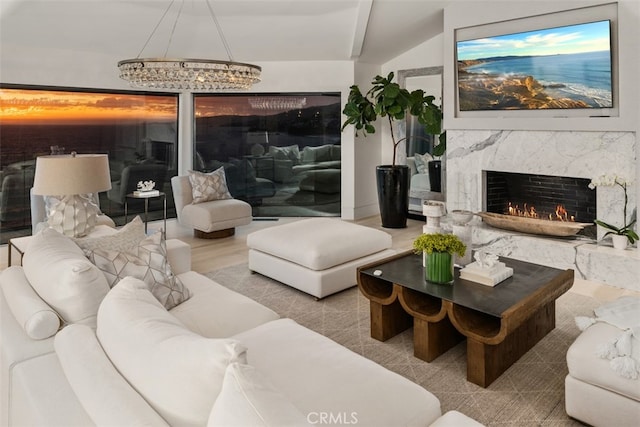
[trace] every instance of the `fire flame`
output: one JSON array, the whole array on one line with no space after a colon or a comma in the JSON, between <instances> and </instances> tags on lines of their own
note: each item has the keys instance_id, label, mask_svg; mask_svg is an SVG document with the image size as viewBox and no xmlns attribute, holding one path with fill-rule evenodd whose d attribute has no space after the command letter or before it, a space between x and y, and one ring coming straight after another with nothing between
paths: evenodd
<instances>
[{"instance_id":1,"label":"fire flame","mask_svg":"<svg viewBox=\"0 0 640 427\"><path fill-rule=\"evenodd\" d=\"M507 213L509 215L523 217L542 219L547 219L553 221L558 221L575 222L575 216L569 214L562 204L558 204L556 207L554 212L547 215L541 215L537 212L536 208L525 203L522 208L509 202L508 204Z\"/></svg>"}]
</instances>

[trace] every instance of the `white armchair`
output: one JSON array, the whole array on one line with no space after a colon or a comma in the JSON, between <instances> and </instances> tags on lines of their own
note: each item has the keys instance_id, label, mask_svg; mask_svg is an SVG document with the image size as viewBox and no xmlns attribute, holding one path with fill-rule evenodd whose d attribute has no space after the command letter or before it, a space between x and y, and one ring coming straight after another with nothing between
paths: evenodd
<instances>
[{"instance_id":1,"label":"white armchair","mask_svg":"<svg viewBox=\"0 0 640 427\"><path fill-rule=\"evenodd\" d=\"M194 204L192 187L188 176L175 176L171 178L172 188L178 222L182 225L194 229L194 236L200 238L221 238L235 235L235 227L252 223L252 210L250 205L243 201L236 199L215 200Z\"/></svg>"}]
</instances>

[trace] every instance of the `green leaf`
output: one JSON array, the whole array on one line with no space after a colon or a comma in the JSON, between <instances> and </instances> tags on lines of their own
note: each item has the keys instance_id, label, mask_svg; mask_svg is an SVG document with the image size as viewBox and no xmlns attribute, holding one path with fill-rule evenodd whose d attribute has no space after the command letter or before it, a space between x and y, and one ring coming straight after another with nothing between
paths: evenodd
<instances>
[{"instance_id":1,"label":"green leaf","mask_svg":"<svg viewBox=\"0 0 640 427\"><path fill-rule=\"evenodd\" d=\"M620 228L617 227L604 222L600 220L595 219L594 222L595 224L599 225L604 228L611 230L613 230L613 232L618 233L620 232Z\"/></svg>"},{"instance_id":2,"label":"green leaf","mask_svg":"<svg viewBox=\"0 0 640 427\"><path fill-rule=\"evenodd\" d=\"M444 155L444 154L446 150L446 132L445 132L439 135L439 144L435 145L433 151L433 155L438 157Z\"/></svg>"},{"instance_id":3,"label":"green leaf","mask_svg":"<svg viewBox=\"0 0 640 427\"><path fill-rule=\"evenodd\" d=\"M394 98L395 98L399 95L400 91L400 89L399 85L395 84L390 84L383 89L382 94L383 97Z\"/></svg>"}]
</instances>

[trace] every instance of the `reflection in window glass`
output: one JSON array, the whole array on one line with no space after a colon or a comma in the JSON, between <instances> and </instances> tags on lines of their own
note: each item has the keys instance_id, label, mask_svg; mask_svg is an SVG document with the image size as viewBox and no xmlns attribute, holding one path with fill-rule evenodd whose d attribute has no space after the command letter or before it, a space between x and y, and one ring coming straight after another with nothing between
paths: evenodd
<instances>
[{"instance_id":1,"label":"reflection in window glass","mask_svg":"<svg viewBox=\"0 0 640 427\"><path fill-rule=\"evenodd\" d=\"M0 184L0 240L3 244L12 237L31 234L30 189L33 183L36 156L58 153L105 153L109 155L112 189L100 195L100 209L119 225L124 224L124 209L125 195L132 192L140 180L152 180L156 182L156 188L167 193L168 212L171 217L173 202L169 180L177 171L177 124L178 96L173 94L145 94L134 92L95 92L28 87L4 86L0 90ZM150 201L149 219L161 218L163 204L157 199ZM128 202L129 215L143 212L143 203Z\"/></svg>"},{"instance_id":2,"label":"reflection in window glass","mask_svg":"<svg viewBox=\"0 0 640 427\"><path fill-rule=\"evenodd\" d=\"M208 172L224 167L229 190L234 197L251 203L254 217L317 216L339 216L341 195L340 93L306 93L302 94L209 94L195 95L195 114L194 169Z\"/></svg>"}]
</instances>

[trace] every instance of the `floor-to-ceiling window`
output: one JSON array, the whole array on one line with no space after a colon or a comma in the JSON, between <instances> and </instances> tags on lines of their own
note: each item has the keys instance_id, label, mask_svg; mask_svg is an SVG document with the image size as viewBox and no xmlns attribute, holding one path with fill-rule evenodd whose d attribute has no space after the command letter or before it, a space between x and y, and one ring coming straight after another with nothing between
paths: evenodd
<instances>
[{"instance_id":1,"label":"floor-to-ceiling window","mask_svg":"<svg viewBox=\"0 0 640 427\"><path fill-rule=\"evenodd\" d=\"M194 96L195 126L194 153L194 168L201 171L211 171L224 166L230 192L234 197L248 201L252 205L254 217L304 216L339 216L341 195L340 93L329 93L246 94L199 94Z\"/></svg>"},{"instance_id":2,"label":"floor-to-ceiling window","mask_svg":"<svg viewBox=\"0 0 640 427\"><path fill-rule=\"evenodd\" d=\"M30 202L29 191L33 183L36 156L57 153L105 153L109 155L112 189L100 195L100 206L103 212L113 218L118 225L124 224L125 195L134 190L139 179L150 179L156 181L156 188L167 193L168 216L175 216L169 179L177 173L177 159L178 96L174 94L125 91L119 92L110 91L7 85L1 85L0 93L0 243L5 243L10 237L31 234ZM152 219L162 216L162 203L159 199L151 201L148 216ZM140 201L129 200L129 211L135 213L141 212L142 205Z\"/></svg>"}]
</instances>

